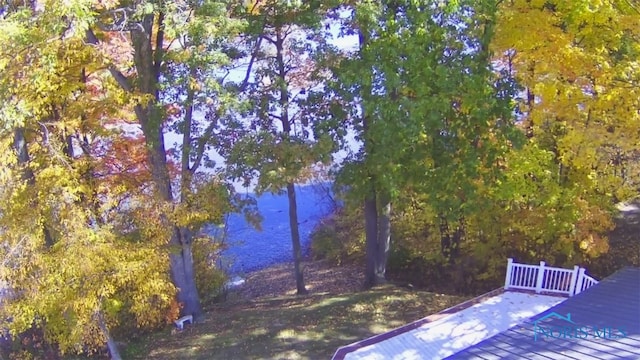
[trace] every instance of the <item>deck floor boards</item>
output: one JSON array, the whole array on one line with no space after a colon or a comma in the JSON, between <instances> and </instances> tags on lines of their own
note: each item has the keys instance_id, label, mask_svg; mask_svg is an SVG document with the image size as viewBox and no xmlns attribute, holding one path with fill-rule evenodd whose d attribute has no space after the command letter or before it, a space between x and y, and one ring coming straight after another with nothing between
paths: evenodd
<instances>
[{"instance_id":1,"label":"deck floor boards","mask_svg":"<svg viewBox=\"0 0 640 360\"><path fill-rule=\"evenodd\" d=\"M527 319L541 313L566 299L562 297L515 292L505 292L470 307L391 338L360 348L346 355L345 360L365 359L370 360L387 359L391 360L434 359L443 359L479 342L496 335L521 323Z\"/></svg>"}]
</instances>

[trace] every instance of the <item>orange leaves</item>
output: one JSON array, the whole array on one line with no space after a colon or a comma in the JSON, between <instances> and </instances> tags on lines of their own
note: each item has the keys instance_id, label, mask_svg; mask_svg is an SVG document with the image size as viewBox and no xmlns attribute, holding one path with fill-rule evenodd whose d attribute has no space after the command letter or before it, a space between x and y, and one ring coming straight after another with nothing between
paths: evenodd
<instances>
[{"instance_id":1,"label":"orange leaves","mask_svg":"<svg viewBox=\"0 0 640 360\"><path fill-rule=\"evenodd\" d=\"M95 172L103 185L107 188L114 188L122 187L128 191L140 191L149 186L151 179L151 175L148 166L148 156L145 145L145 141L142 136L132 137L124 136L120 136L109 141L103 142L97 150L96 156L101 159L95 163Z\"/></svg>"},{"instance_id":2,"label":"orange leaves","mask_svg":"<svg viewBox=\"0 0 640 360\"><path fill-rule=\"evenodd\" d=\"M18 246L19 252L29 256L11 256L11 266L1 266L0 271L9 288L27 296L18 296L3 304L1 319L14 318L11 322L1 324L15 334L30 328L35 321L41 321L48 342L55 343L65 352L79 351L83 347L90 350L102 348L104 340L94 314L104 312L107 324L116 325L125 307L136 317L139 326L154 326L163 320L175 291L168 275L168 261L163 248L152 241L127 242L126 237L114 230L114 223L104 224L95 218L104 219L104 213L94 212L78 195L80 189L91 188L91 182L86 180L78 169L48 166L36 173L35 185L25 190L25 195L36 197L41 201L31 203L30 227L19 223L21 217L13 211L15 207L7 196L0 194L0 203L4 209L0 219L0 223L13 225L4 228L3 238L8 244ZM44 243L40 232L43 227L51 234L50 242ZM113 195L118 191L112 188L106 190L101 200ZM129 209L136 206L135 202L129 202ZM82 191L86 197L91 191ZM22 235L24 240L14 241Z\"/></svg>"},{"instance_id":3,"label":"orange leaves","mask_svg":"<svg viewBox=\"0 0 640 360\"><path fill-rule=\"evenodd\" d=\"M575 223L574 230L571 234L565 234L560 240L576 242L578 248L588 256L594 258L609 251L608 237L605 234L614 228L614 224L608 212L600 207L589 203L582 199L575 199L575 203L579 208L580 216L579 220Z\"/></svg>"},{"instance_id":4,"label":"orange leaves","mask_svg":"<svg viewBox=\"0 0 640 360\"><path fill-rule=\"evenodd\" d=\"M150 48L142 45L136 49L146 61L144 66L134 62L131 32L101 31L96 23L114 25L113 7L133 5L110 0L79 1L71 0L63 3L47 1L47 11L1 23L0 46L0 115L5 126L0 133L1 150L12 154L13 131L18 125L24 130L29 157L21 160L0 158L0 224L5 242L20 256L11 256L11 266L0 268L3 277L10 279L10 287L25 296L12 303L7 318L13 318L12 331L17 332L32 325L35 319L44 319L50 340L67 350L86 345L93 348L103 345L103 332L96 320L96 314L104 314L107 326L116 325L124 312L135 317L137 325L151 327L177 315L176 303L172 303L176 290L169 278L168 245L175 225L166 219L172 215L174 204L168 190L180 173L181 166L164 157L176 157L159 143L163 139L167 117L178 116L182 110L178 104L167 105L166 111L156 111L167 97L181 99L168 84L172 75L180 77L178 66L157 69L155 65L167 64L164 52L153 53L156 48L165 48L177 37L201 38L202 42L217 48L219 42L210 38L226 32L217 25L228 22L221 8L198 2L166 7L165 23L150 25L145 35L153 39L163 27L174 38ZM201 196L183 213L187 226L219 219L227 203L222 195L220 203L214 202L214 191L203 185ZM85 33L83 28L61 21L58 11L70 14L75 9L79 20L91 25L95 34ZM186 32L200 28L198 24L182 24L187 17L198 17L209 26L208 33ZM218 60L212 61L201 77L202 89L193 88L204 93L210 90L204 87ZM34 174L28 182L21 177L21 165L28 166ZM146 11L158 11L151 2L137 4ZM133 16L126 22L132 26L141 18ZM150 71L156 78L145 82Z\"/></svg>"},{"instance_id":5,"label":"orange leaves","mask_svg":"<svg viewBox=\"0 0 640 360\"><path fill-rule=\"evenodd\" d=\"M170 304L165 316L165 322L167 323L171 323L179 317L183 305L180 303L175 299L173 299Z\"/></svg>"},{"instance_id":6,"label":"orange leaves","mask_svg":"<svg viewBox=\"0 0 640 360\"><path fill-rule=\"evenodd\" d=\"M171 104L165 105L165 111L167 115L172 117L174 116L178 116L182 111L182 110L181 106L177 103L173 103Z\"/></svg>"},{"instance_id":7,"label":"orange leaves","mask_svg":"<svg viewBox=\"0 0 640 360\"><path fill-rule=\"evenodd\" d=\"M129 37L125 33L115 32L98 32L96 36L100 37L101 41L95 46L96 48L104 58L106 63L112 64L116 65L119 69L130 69L128 70L124 70L124 75L129 76L133 74L134 70L132 66L133 62L133 49Z\"/></svg>"}]
</instances>

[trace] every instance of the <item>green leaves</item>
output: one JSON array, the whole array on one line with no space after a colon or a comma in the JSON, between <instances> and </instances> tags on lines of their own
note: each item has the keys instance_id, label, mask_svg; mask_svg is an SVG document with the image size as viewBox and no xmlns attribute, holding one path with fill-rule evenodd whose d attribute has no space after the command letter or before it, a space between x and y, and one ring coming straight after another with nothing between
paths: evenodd
<instances>
[{"instance_id":1,"label":"green leaves","mask_svg":"<svg viewBox=\"0 0 640 360\"><path fill-rule=\"evenodd\" d=\"M580 43L568 24L577 21L596 24L606 11L586 20L581 5L555 3L555 11L545 3L456 2L440 7L435 2L357 3L352 26L362 31L360 53L343 61L336 73L335 91L360 109L350 117L340 114L357 132L356 136L364 145L343 169L339 180L349 185L356 198L366 196L371 190L403 197L403 192L419 195L435 218L428 223L436 224L443 219L452 224L463 218L470 244L477 240L474 231L488 244L483 249L502 249L535 257L555 256L574 259L584 255L593 256L605 248L606 239L598 234L610 226L605 214L608 208L598 191L622 184L599 174L603 165L593 165L606 158L601 148L613 143L631 144L617 135L617 128L627 122L613 120L613 108L599 107L613 99L609 97L616 88L601 71L597 73L607 85L586 91L587 81L573 82L589 73L592 64L614 64L609 60L602 62L604 52L596 50L610 34L599 36L580 27L581 37L594 37L591 42ZM534 137L528 140L519 125L527 126L527 120L534 124ZM524 8L536 8L525 15L512 16ZM524 87L530 89L529 98L520 100ZM518 26L519 35L513 36L511 25ZM506 39L509 35L510 48L500 47ZM570 58L578 62L569 67L566 61ZM610 133L595 134L607 126ZM547 26L553 29L542 33L537 31ZM625 102L625 95L619 94L620 103ZM610 162L604 172L612 171ZM622 56L623 61L636 61ZM638 109L629 103L628 109Z\"/></svg>"},{"instance_id":2,"label":"green leaves","mask_svg":"<svg viewBox=\"0 0 640 360\"><path fill-rule=\"evenodd\" d=\"M451 25L458 23L473 22L485 15L482 8L466 3L451 4L446 8L431 7L431 2L395 3L402 11L388 5L380 5L379 10L373 11L369 3L359 4L369 14L380 14L376 20L355 18L356 24L366 31L367 42L361 50L361 58L347 63L359 75L351 76L349 72L342 78L345 89L357 84L358 91L372 85L371 92L362 95L363 107L370 118L359 119L368 123L361 136L366 145L360 163L375 179L377 188L382 191L396 192L410 183L431 194L434 206L454 212L464 203L470 201L475 188L472 184L483 176L482 167L490 163L505 150L506 143L513 135L511 89L494 85L498 78L494 76L487 56L481 56L480 34L476 29ZM498 97L506 100L496 101Z\"/></svg>"},{"instance_id":3,"label":"green leaves","mask_svg":"<svg viewBox=\"0 0 640 360\"><path fill-rule=\"evenodd\" d=\"M262 25L249 28L243 46L248 58L243 61L252 65L246 69L245 79L237 84L239 95L250 107L242 114L243 120L238 122L231 143L219 150L226 158L232 176L247 181L253 178L257 180L257 192L278 192L290 183L303 182L308 178L313 166L319 162L328 162L334 147L331 136L321 124L328 114L326 109L331 103L321 94L323 78L322 73L322 63L316 60L316 54L327 47L325 30L321 25L323 10L305 3L272 1L274 2L256 3L252 13L243 14L249 22Z\"/></svg>"},{"instance_id":4,"label":"green leaves","mask_svg":"<svg viewBox=\"0 0 640 360\"><path fill-rule=\"evenodd\" d=\"M15 3L0 19L0 151L11 155L0 159L0 228L6 241L4 272L12 287L26 294L12 305L13 331L24 329L36 318L44 319L51 338L70 348L80 340L99 346L96 317L103 313L108 326L115 326L123 313L133 312L141 325L154 327L180 309L170 301L176 289L167 280L166 252L177 257L184 244L172 236L175 224L187 233L220 221L226 212L244 210L251 216L252 204L235 197L220 177L204 173L220 171L212 151L224 156L227 177L257 182L256 192L279 192L288 185L308 180L317 164L329 164L338 149L348 154L338 179L359 199L374 194L413 202L396 206L416 223L406 224L414 253L431 256L439 222L466 227L464 250L481 254L514 252L528 256L589 257L606 250L606 238L601 235L611 226L610 203L632 197L637 192L639 168L637 164L640 32L638 10L627 1L412 1L340 3L353 12L327 13L335 2L257 1L243 5L221 1L142 1L135 4L135 12L112 11L115 3L76 0L44 3L42 12ZM361 35L358 53L344 52L330 44L326 19L340 19L342 32ZM167 133L181 137L174 149L163 147ZM141 125L144 135L126 135L124 130ZM84 30L95 26L92 38ZM178 182L180 200L173 197Z\"/></svg>"}]
</instances>

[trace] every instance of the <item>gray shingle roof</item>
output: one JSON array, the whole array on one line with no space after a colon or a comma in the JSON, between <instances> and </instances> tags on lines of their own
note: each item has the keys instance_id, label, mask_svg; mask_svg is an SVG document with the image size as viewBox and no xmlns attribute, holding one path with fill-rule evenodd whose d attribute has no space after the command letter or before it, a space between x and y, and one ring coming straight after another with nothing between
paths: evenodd
<instances>
[{"instance_id":1,"label":"gray shingle roof","mask_svg":"<svg viewBox=\"0 0 640 360\"><path fill-rule=\"evenodd\" d=\"M627 267L604 279L600 283L530 319L524 323L483 341L447 358L448 359L623 359L640 359L640 268Z\"/></svg>"}]
</instances>

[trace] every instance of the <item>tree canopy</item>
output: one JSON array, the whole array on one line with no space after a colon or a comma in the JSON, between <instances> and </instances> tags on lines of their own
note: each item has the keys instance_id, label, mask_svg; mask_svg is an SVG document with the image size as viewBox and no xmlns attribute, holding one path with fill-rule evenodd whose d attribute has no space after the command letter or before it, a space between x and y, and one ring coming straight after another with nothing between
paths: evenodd
<instances>
[{"instance_id":1,"label":"tree canopy","mask_svg":"<svg viewBox=\"0 0 640 360\"><path fill-rule=\"evenodd\" d=\"M387 266L412 272L425 262L458 279L496 279L506 256L560 264L591 262L609 249L607 233L613 226L614 204L637 197L640 171L640 7L630 0L460 1L296 1L70 0L66 1L0 1L0 153L0 282L3 292L0 325L16 336L34 328L62 352L90 352L107 346L113 358L120 357L111 334L130 326L153 330L186 314L201 318L202 302L222 279L214 261L220 248L204 230L211 224L221 224L228 213L243 211L259 227L252 199L238 195L233 184L239 181L260 193L287 193L297 294L306 294L295 185L307 183L321 167L333 167L336 189L345 189L345 205L336 216L363 223L346 227L353 245L334 244L335 248L363 254L366 288L386 281Z\"/></svg>"}]
</instances>

